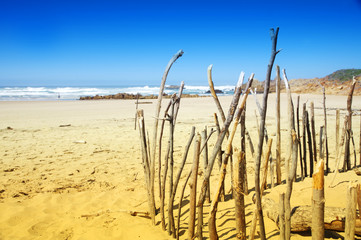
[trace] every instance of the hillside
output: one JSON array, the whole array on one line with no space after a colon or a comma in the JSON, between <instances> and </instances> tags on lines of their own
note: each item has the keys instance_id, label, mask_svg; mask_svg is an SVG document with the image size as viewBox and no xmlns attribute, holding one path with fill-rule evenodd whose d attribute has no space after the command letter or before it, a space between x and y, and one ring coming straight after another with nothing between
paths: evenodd
<instances>
[{"instance_id":1,"label":"hillside","mask_svg":"<svg viewBox=\"0 0 361 240\"><path fill-rule=\"evenodd\" d=\"M352 83L353 76L356 76L357 81L361 82L361 69L344 69L336 71L322 78L306 79L295 79L290 81L291 90L295 93L322 93L322 89L320 85L325 86L326 94L339 95L347 95L349 92L349 88ZM361 95L361 84L357 83L354 91L354 95Z\"/></svg>"}]
</instances>

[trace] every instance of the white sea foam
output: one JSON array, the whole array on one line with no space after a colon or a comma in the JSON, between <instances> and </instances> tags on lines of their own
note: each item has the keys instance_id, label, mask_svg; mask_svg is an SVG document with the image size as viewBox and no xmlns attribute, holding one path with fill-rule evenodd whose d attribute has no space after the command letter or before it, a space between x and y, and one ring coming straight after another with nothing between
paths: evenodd
<instances>
[{"instance_id":1,"label":"white sea foam","mask_svg":"<svg viewBox=\"0 0 361 240\"><path fill-rule=\"evenodd\" d=\"M76 100L84 96L107 95L122 93L134 94L149 95L158 95L159 91L159 87L147 86L128 86L126 87L0 87L0 101L18 101L41 100ZM208 86L194 86L186 85L182 93L189 94L193 94L206 95L209 88ZM223 86L215 86L215 89L222 90L224 95L233 94L234 86L227 85ZM170 88L169 86L163 91L167 94L172 94L179 91L174 87Z\"/></svg>"}]
</instances>

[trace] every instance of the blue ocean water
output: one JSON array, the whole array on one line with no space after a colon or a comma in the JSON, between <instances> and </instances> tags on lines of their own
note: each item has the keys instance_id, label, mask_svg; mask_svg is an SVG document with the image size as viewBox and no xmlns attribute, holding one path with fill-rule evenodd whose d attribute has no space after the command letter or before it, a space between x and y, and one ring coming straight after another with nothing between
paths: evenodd
<instances>
[{"instance_id":1,"label":"blue ocean water","mask_svg":"<svg viewBox=\"0 0 361 240\"><path fill-rule=\"evenodd\" d=\"M151 86L136 86L114 87L103 87L98 87L0 87L0 101L33 101L56 100L77 100L81 97L87 96L104 95L108 95L122 93L148 95L157 95L159 92L159 87ZM209 88L208 86L187 86L186 84L183 93L186 94L193 94L206 95ZM223 95L229 95L234 93L234 86L217 86L214 88L223 91ZM166 85L165 92L167 94L173 94L174 92L178 92L178 89Z\"/></svg>"}]
</instances>

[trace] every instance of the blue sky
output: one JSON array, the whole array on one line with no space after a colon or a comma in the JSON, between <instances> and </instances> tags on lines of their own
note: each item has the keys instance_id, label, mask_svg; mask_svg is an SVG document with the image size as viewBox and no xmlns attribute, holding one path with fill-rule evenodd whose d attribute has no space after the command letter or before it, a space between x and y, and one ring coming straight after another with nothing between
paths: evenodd
<instances>
[{"instance_id":1,"label":"blue sky","mask_svg":"<svg viewBox=\"0 0 361 240\"><path fill-rule=\"evenodd\" d=\"M108 1L104 0L72 1L62 0L32 1L2 0L0 4L0 86L87 86L159 85L165 68L169 60L179 49L183 49L184 54L173 66L168 77L167 84L178 84L182 81L189 85L207 85L207 66L213 63L213 78L216 85L236 84L240 71L245 71L247 76L253 71L257 79L264 80L269 59L271 45L269 29L279 27L278 47L283 49L277 56L275 64L286 69L289 79L322 77L336 70L346 68L361 68L361 0L325 1L226 1L191 1L187 0L149 1Z\"/></svg>"}]
</instances>

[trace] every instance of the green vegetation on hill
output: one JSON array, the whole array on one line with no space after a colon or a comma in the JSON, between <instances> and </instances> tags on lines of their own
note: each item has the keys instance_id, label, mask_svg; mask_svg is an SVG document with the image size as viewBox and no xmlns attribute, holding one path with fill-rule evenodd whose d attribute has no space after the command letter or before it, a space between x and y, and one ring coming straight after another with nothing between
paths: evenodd
<instances>
[{"instance_id":1,"label":"green vegetation on hill","mask_svg":"<svg viewBox=\"0 0 361 240\"><path fill-rule=\"evenodd\" d=\"M352 80L353 76L355 76L361 74L361 69L341 69L343 70L339 70L327 76L328 79L331 80L336 80L345 81Z\"/></svg>"}]
</instances>

